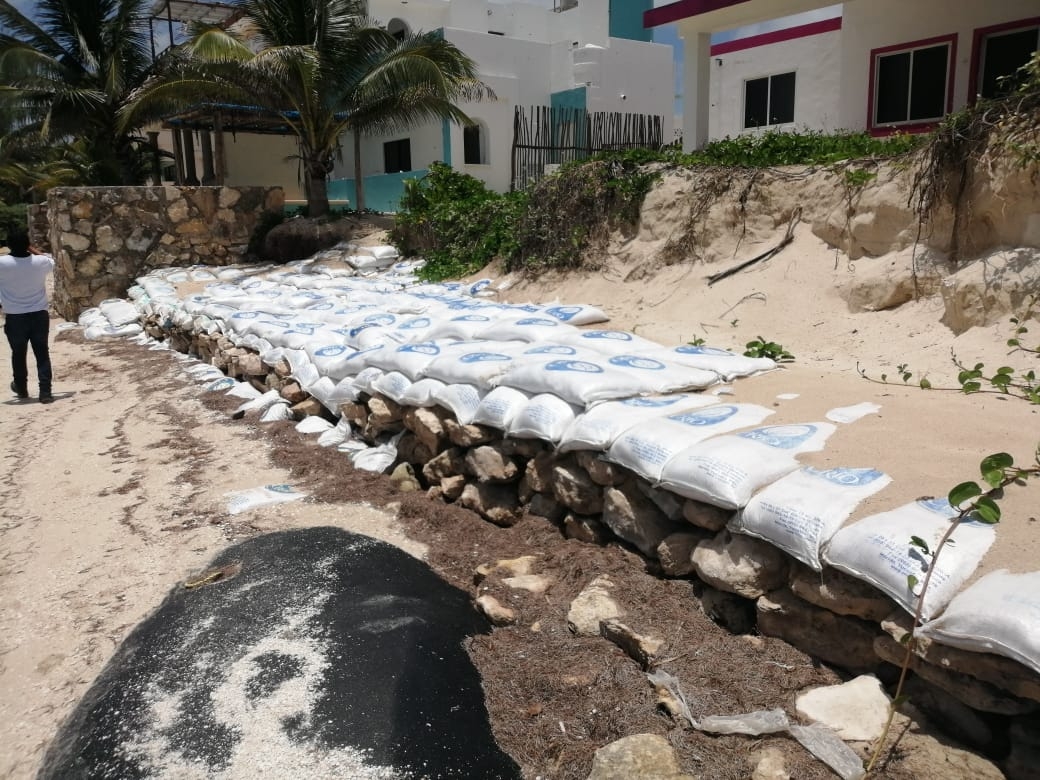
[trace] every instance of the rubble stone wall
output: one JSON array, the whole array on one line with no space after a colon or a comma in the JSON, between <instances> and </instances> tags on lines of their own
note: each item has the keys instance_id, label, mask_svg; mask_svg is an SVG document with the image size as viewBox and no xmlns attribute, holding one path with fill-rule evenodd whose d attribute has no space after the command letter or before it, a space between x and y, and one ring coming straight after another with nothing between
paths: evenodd
<instances>
[{"instance_id":1,"label":"rubble stone wall","mask_svg":"<svg viewBox=\"0 0 1040 780\"><path fill-rule=\"evenodd\" d=\"M153 319L145 322L145 332L265 392L276 388L299 420L310 414L345 419L370 442L380 435L401 433L395 479L405 467L415 488L424 488L432 499L458 503L499 526L512 526L526 513L542 517L559 527L565 536L596 545L620 540L637 549L660 576L700 581L691 591L691 609L699 608L730 631L778 637L818 659L853 673L873 673L890 682L905 656L904 636L913 621L888 597L870 585L829 567L818 573L764 541L726 530L731 512L658 489L625 468L601 459L596 452L559 453L542 440L509 438L491 427L461 424L450 411L440 407L410 408L378 394L328 410L293 381L287 361L269 367L251 350L236 346L224 335L165 329ZM1034 777L1040 750L1040 674L1001 655L961 650L918 639L910 667L915 676L915 706L935 705L927 713L953 737L1001 760L1001 768L1011 780Z\"/></svg>"},{"instance_id":2,"label":"rubble stone wall","mask_svg":"<svg viewBox=\"0 0 1040 780\"><path fill-rule=\"evenodd\" d=\"M51 253L49 231L48 212L46 204L34 204L28 206L27 213L28 230L30 241L34 247L45 252Z\"/></svg>"},{"instance_id":3,"label":"rubble stone wall","mask_svg":"<svg viewBox=\"0 0 1040 780\"><path fill-rule=\"evenodd\" d=\"M49 245L56 262L54 307L62 317L73 321L82 311L108 298L124 297L135 278L155 268L199 264L218 266L240 262L260 216L266 212L281 213L285 194L280 187L203 187L145 186L135 187L57 188L48 191Z\"/></svg>"}]
</instances>

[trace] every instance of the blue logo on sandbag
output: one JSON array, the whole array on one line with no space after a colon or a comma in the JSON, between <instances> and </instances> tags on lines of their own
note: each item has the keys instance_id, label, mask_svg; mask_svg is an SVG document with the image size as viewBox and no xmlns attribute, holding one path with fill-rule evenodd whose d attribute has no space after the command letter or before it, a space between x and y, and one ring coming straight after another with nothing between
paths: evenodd
<instances>
[{"instance_id":1,"label":"blue logo on sandbag","mask_svg":"<svg viewBox=\"0 0 1040 780\"><path fill-rule=\"evenodd\" d=\"M424 342L416 344L406 344L397 348L397 352L416 353L430 355L436 355L440 353L440 348L435 344L431 342Z\"/></svg>"},{"instance_id":2,"label":"blue logo on sandbag","mask_svg":"<svg viewBox=\"0 0 1040 780\"><path fill-rule=\"evenodd\" d=\"M567 321L571 319L582 311L583 307L579 306L558 306L545 309L545 313L563 321Z\"/></svg>"},{"instance_id":3,"label":"blue logo on sandbag","mask_svg":"<svg viewBox=\"0 0 1040 780\"><path fill-rule=\"evenodd\" d=\"M425 328L431 325L431 320L427 317L420 317L405 322L400 325L399 329L404 330Z\"/></svg>"},{"instance_id":4,"label":"blue logo on sandbag","mask_svg":"<svg viewBox=\"0 0 1040 780\"><path fill-rule=\"evenodd\" d=\"M452 319L451 321L456 321L487 322L491 320L487 316L474 314L464 315Z\"/></svg>"},{"instance_id":5,"label":"blue logo on sandbag","mask_svg":"<svg viewBox=\"0 0 1040 780\"><path fill-rule=\"evenodd\" d=\"M817 430L816 426L810 424L800 425L770 426L755 429L737 434L743 438L761 443L768 446L779 449L792 449L797 447L813 436Z\"/></svg>"},{"instance_id":6,"label":"blue logo on sandbag","mask_svg":"<svg viewBox=\"0 0 1040 780\"><path fill-rule=\"evenodd\" d=\"M521 305L515 308L531 313L534 313L542 311L540 307L532 304Z\"/></svg>"},{"instance_id":7,"label":"blue logo on sandbag","mask_svg":"<svg viewBox=\"0 0 1040 780\"><path fill-rule=\"evenodd\" d=\"M633 334L617 331L607 331L601 330L599 331L588 331L582 334L582 338L597 339L605 339L621 341L633 341Z\"/></svg>"},{"instance_id":8,"label":"blue logo on sandbag","mask_svg":"<svg viewBox=\"0 0 1040 780\"><path fill-rule=\"evenodd\" d=\"M569 355L574 355L577 351L575 348L561 345L552 345L533 348L525 351L524 354L546 354Z\"/></svg>"},{"instance_id":9,"label":"blue logo on sandbag","mask_svg":"<svg viewBox=\"0 0 1040 780\"><path fill-rule=\"evenodd\" d=\"M311 311L325 311L334 308L335 304L328 302L323 302L321 303L315 304L308 306L306 310Z\"/></svg>"},{"instance_id":10,"label":"blue logo on sandbag","mask_svg":"<svg viewBox=\"0 0 1040 780\"><path fill-rule=\"evenodd\" d=\"M805 472L842 486L853 487L867 485L884 476L883 472L868 468L845 468L841 467L824 470L818 470L812 467L806 467Z\"/></svg>"},{"instance_id":11,"label":"blue logo on sandbag","mask_svg":"<svg viewBox=\"0 0 1040 780\"><path fill-rule=\"evenodd\" d=\"M370 323L377 325L391 325L396 321L396 317L391 314L377 314L369 315L364 318L363 322Z\"/></svg>"},{"instance_id":12,"label":"blue logo on sandbag","mask_svg":"<svg viewBox=\"0 0 1040 780\"><path fill-rule=\"evenodd\" d=\"M697 427L714 425L720 423L734 415L739 409L734 405L722 405L706 408L694 413L683 413L669 416L668 419L688 425Z\"/></svg>"},{"instance_id":13,"label":"blue logo on sandbag","mask_svg":"<svg viewBox=\"0 0 1040 780\"><path fill-rule=\"evenodd\" d=\"M372 323L366 323L368 324L363 324L350 329L347 331L347 335L351 337L355 337L363 331L373 327L377 327Z\"/></svg>"},{"instance_id":14,"label":"blue logo on sandbag","mask_svg":"<svg viewBox=\"0 0 1040 780\"><path fill-rule=\"evenodd\" d=\"M523 319L517 320L515 324L519 326L548 326L553 327L559 324L557 321L543 318L525 318Z\"/></svg>"},{"instance_id":15,"label":"blue logo on sandbag","mask_svg":"<svg viewBox=\"0 0 1040 780\"><path fill-rule=\"evenodd\" d=\"M946 498L938 497L940 498L922 499L918 500L918 504L932 512L942 515L944 519L955 516L957 512L948 501Z\"/></svg>"},{"instance_id":16,"label":"blue logo on sandbag","mask_svg":"<svg viewBox=\"0 0 1040 780\"><path fill-rule=\"evenodd\" d=\"M734 357L735 353L719 348L703 346L685 345L674 349L675 352L682 354L691 354L708 355Z\"/></svg>"},{"instance_id":17,"label":"blue logo on sandbag","mask_svg":"<svg viewBox=\"0 0 1040 780\"><path fill-rule=\"evenodd\" d=\"M506 355L498 353L478 352L466 354L460 357L458 362L465 363L492 362L510 361L512 358Z\"/></svg>"},{"instance_id":18,"label":"blue logo on sandbag","mask_svg":"<svg viewBox=\"0 0 1040 780\"><path fill-rule=\"evenodd\" d=\"M334 357L342 354L348 350L347 347L339 345L332 345L316 349L314 353L316 357Z\"/></svg>"},{"instance_id":19,"label":"blue logo on sandbag","mask_svg":"<svg viewBox=\"0 0 1040 780\"><path fill-rule=\"evenodd\" d=\"M545 370L550 371L588 373L603 373L604 369L600 366L590 362L573 360L558 360L550 362L544 366Z\"/></svg>"},{"instance_id":20,"label":"blue logo on sandbag","mask_svg":"<svg viewBox=\"0 0 1040 780\"><path fill-rule=\"evenodd\" d=\"M637 397L624 400L622 404L633 407L644 408L664 408L686 400L689 397L684 395L672 398L653 398Z\"/></svg>"},{"instance_id":21,"label":"blue logo on sandbag","mask_svg":"<svg viewBox=\"0 0 1040 780\"><path fill-rule=\"evenodd\" d=\"M261 314L259 312L251 311L243 311L232 315L232 319L253 319L259 316Z\"/></svg>"},{"instance_id":22,"label":"blue logo on sandbag","mask_svg":"<svg viewBox=\"0 0 1040 780\"><path fill-rule=\"evenodd\" d=\"M621 355L612 357L608 360L611 364L622 367L649 370L663 370L666 365L654 359L640 357L632 355Z\"/></svg>"}]
</instances>

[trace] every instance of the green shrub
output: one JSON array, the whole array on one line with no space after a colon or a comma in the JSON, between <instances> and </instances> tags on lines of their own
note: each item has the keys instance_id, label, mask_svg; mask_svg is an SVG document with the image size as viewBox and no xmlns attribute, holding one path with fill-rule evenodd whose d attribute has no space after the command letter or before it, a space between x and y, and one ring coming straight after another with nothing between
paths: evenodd
<instances>
[{"instance_id":1,"label":"green shrub","mask_svg":"<svg viewBox=\"0 0 1040 780\"><path fill-rule=\"evenodd\" d=\"M7 238L11 233L18 232L27 232L28 217L26 204L18 204L8 205L0 202L0 242L6 242Z\"/></svg>"}]
</instances>

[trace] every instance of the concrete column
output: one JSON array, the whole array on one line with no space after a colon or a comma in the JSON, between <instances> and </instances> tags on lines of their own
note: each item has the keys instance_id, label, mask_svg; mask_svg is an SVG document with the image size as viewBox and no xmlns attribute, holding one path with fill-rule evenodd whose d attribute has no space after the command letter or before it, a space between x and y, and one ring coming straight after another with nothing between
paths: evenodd
<instances>
[{"instance_id":1,"label":"concrete column","mask_svg":"<svg viewBox=\"0 0 1040 780\"><path fill-rule=\"evenodd\" d=\"M214 114L213 128L213 134L215 158L215 170L216 184L220 186L224 186L227 170L222 121L222 117L219 111Z\"/></svg>"},{"instance_id":2,"label":"concrete column","mask_svg":"<svg viewBox=\"0 0 1040 780\"><path fill-rule=\"evenodd\" d=\"M190 185L199 185L200 183L197 175L193 132L189 129L182 130L182 141L185 170L185 184Z\"/></svg>"},{"instance_id":3,"label":"concrete column","mask_svg":"<svg viewBox=\"0 0 1040 780\"><path fill-rule=\"evenodd\" d=\"M710 91L709 84L711 61L711 33L697 33L684 39L685 64L684 69L684 82L683 149L688 152L702 148L708 140L710 101Z\"/></svg>"},{"instance_id":4,"label":"concrete column","mask_svg":"<svg viewBox=\"0 0 1040 780\"><path fill-rule=\"evenodd\" d=\"M149 146L151 151L152 173L153 184L157 186L162 185L162 172L158 141L159 131L148 131L147 133Z\"/></svg>"},{"instance_id":5,"label":"concrete column","mask_svg":"<svg viewBox=\"0 0 1040 780\"><path fill-rule=\"evenodd\" d=\"M184 158L183 149L181 141L181 131L175 127L170 129L172 139L174 159L174 176L175 184L179 186L183 185L185 180L184 167Z\"/></svg>"},{"instance_id":6,"label":"concrete column","mask_svg":"<svg viewBox=\"0 0 1040 780\"><path fill-rule=\"evenodd\" d=\"M203 167L202 185L212 185L216 183L216 179L214 167L212 140L210 131L203 129L200 133L200 139Z\"/></svg>"}]
</instances>

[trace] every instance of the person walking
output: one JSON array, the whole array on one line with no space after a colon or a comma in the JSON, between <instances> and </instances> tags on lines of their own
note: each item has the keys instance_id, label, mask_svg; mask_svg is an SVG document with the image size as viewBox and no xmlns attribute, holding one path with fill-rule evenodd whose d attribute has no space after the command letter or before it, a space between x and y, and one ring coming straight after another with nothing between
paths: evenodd
<instances>
[{"instance_id":1,"label":"person walking","mask_svg":"<svg viewBox=\"0 0 1040 780\"><path fill-rule=\"evenodd\" d=\"M31 345L36 363L39 386L39 402L46 404L52 403L52 372L48 346L49 321L48 304L45 285L47 275L54 269L54 260L48 255L34 253L30 245L27 234L19 232L10 234L7 241L9 254L0 256L0 303L5 315L4 330L11 348L13 377L11 389L20 400L28 397L27 349Z\"/></svg>"}]
</instances>

